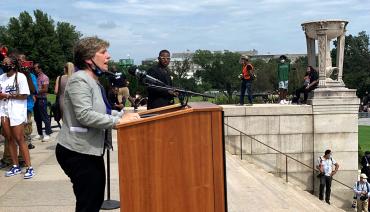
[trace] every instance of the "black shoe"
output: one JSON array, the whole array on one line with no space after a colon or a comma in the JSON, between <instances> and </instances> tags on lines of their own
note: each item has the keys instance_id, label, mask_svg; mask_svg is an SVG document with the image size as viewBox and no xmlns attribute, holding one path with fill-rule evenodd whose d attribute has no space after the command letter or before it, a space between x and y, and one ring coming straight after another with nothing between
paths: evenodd
<instances>
[{"instance_id":1,"label":"black shoe","mask_svg":"<svg viewBox=\"0 0 370 212\"><path fill-rule=\"evenodd\" d=\"M4 160L0 160L0 169L6 168L7 167L11 165L2 161Z\"/></svg>"},{"instance_id":2,"label":"black shoe","mask_svg":"<svg viewBox=\"0 0 370 212\"><path fill-rule=\"evenodd\" d=\"M31 143L28 144L28 149L34 149L36 147Z\"/></svg>"},{"instance_id":3,"label":"black shoe","mask_svg":"<svg viewBox=\"0 0 370 212\"><path fill-rule=\"evenodd\" d=\"M326 200L326 203L330 205L331 204L329 200Z\"/></svg>"}]
</instances>

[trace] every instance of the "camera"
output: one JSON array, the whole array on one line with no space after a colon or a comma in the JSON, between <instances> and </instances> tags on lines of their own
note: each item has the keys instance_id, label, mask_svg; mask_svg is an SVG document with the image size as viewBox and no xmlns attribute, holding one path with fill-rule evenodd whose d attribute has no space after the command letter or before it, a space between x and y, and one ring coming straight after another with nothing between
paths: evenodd
<instances>
[{"instance_id":1,"label":"camera","mask_svg":"<svg viewBox=\"0 0 370 212\"><path fill-rule=\"evenodd\" d=\"M361 201L366 201L368 198L368 196L366 195L362 195L360 198Z\"/></svg>"}]
</instances>

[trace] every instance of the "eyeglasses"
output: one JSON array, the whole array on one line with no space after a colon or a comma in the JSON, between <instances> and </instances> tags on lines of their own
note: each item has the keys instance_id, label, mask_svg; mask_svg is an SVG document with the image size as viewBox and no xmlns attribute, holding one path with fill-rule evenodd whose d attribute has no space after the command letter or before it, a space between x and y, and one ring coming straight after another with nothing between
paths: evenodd
<instances>
[{"instance_id":1,"label":"eyeglasses","mask_svg":"<svg viewBox=\"0 0 370 212\"><path fill-rule=\"evenodd\" d=\"M171 60L171 58L169 57L158 57L162 60Z\"/></svg>"}]
</instances>

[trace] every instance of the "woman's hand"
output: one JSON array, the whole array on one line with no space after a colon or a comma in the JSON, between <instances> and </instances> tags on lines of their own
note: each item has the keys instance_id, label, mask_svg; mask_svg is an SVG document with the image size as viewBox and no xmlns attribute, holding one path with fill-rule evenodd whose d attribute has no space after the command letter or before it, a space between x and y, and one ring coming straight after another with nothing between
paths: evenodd
<instances>
[{"instance_id":1,"label":"woman's hand","mask_svg":"<svg viewBox=\"0 0 370 212\"><path fill-rule=\"evenodd\" d=\"M134 121L140 119L140 117L138 113L124 113L121 119L120 118L119 124L122 124L127 123L131 121Z\"/></svg>"}]
</instances>

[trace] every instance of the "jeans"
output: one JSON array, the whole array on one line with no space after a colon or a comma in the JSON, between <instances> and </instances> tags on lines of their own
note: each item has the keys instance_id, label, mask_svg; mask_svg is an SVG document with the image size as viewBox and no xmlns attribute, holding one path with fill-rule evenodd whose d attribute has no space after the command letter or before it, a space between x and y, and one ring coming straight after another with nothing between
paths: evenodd
<instances>
[{"instance_id":1,"label":"jeans","mask_svg":"<svg viewBox=\"0 0 370 212\"><path fill-rule=\"evenodd\" d=\"M34 119L36 123L37 129L37 131L39 135L43 135L42 130L42 122L44 122L45 126L45 132L48 136L49 135L52 133L50 120L49 116L47 112L47 99L45 98L37 98L34 107Z\"/></svg>"},{"instance_id":2,"label":"jeans","mask_svg":"<svg viewBox=\"0 0 370 212\"><path fill-rule=\"evenodd\" d=\"M317 87L311 87L307 89L306 90L306 86L303 86L299 88L295 91L295 94L297 98L297 103L299 103L300 95L302 93L304 93L304 99L303 101L305 104L308 98L308 93L316 88Z\"/></svg>"},{"instance_id":3,"label":"jeans","mask_svg":"<svg viewBox=\"0 0 370 212\"><path fill-rule=\"evenodd\" d=\"M245 92L247 89L249 103L252 104L252 82L251 80L247 80L243 79L242 82L241 87L240 98L240 102L238 103L243 104L244 104L244 98Z\"/></svg>"},{"instance_id":4,"label":"jeans","mask_svg":"<svg viewBox=\"0 0 370 212\"><path fill-rule=\"evenodd\" d=\"M323 193L325 186L326 188L325 197L325 201L328 202L330 201L331 187L332 177L330 176L325 176L325 175L320 177L320 182L319 195L319 199L322 200L323 200Z\"/></svg>"}]
</instances>

